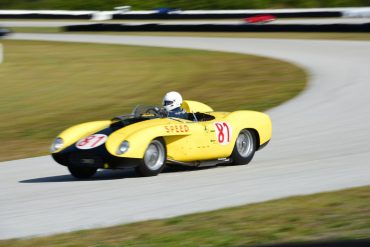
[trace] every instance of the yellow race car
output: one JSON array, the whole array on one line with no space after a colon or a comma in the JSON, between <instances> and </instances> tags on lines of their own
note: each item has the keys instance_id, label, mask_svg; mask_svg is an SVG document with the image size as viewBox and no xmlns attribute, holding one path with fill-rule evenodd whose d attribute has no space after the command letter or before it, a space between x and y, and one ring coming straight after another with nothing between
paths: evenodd
<instances>
[{"instance_id":1,"label":"yellow race car","mask_svg":"<svg viewBox=\"0 0 370 247\"><path fill-rule=\"evenodd\" d=\"M188 114L188 119L173 118L167 117L162 108L151 106L137 106L131 114L116 117L111 120L88 122L71 127L59 134L52 144L51 149L52 156L56 162L67 167L72 175L77 178L88 178L94 175L98 169L119 169L129 167L135 167L137 172L143 176L154 176L160 173L166 165L176 164L199 167L206 166L214 166L218 164L242 165L247 164L251 161L256 151L267 145L271 138L272 132L272 124L269 116L263 113L252 111L216 112L210 107L202 103L194 101L184 101L182 107Z\"/></svg>"}]
</instances>

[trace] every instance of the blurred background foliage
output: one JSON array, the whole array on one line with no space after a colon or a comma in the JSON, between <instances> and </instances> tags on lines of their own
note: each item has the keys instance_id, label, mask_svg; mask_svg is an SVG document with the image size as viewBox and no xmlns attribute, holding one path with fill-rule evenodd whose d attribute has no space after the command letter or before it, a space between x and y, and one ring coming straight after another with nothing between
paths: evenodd
<instances>
[{"instance_id":1,"label":"blurred background foliage","mask_svg":"<svg viewBox=\"0 0 370 247\"><path fill-rule=\"evenodd\" d=\"M98 0L26 0L0 0L0 9L55 9L78 10L110 10L117 6L130 5L135 10L154 9L160 7L166 7L184 9L182 10L191 9L245 9L284 8L303 8L326 7L345 7L368 6L370 5L370 0L296 0L212 0L197 0L195 1L183 0L104 0L106 1Z\"/></svg>"}]
</instances>

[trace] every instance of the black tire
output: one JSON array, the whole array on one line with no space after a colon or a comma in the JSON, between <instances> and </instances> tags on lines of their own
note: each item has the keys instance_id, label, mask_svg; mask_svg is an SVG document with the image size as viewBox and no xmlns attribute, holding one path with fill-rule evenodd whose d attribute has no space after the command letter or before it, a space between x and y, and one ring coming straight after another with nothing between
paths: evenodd
<instances>
[{"instance_id":1,"label":"black tire","mask_svg":"<svg viewBox=\"0 0 370 247\"><path fill-rule=\"evenodd\" d=\"M256 149L256 137L254 131L249 130L247 129L243 129L239 134L235 142L234 148L232 154L231 153L232 164L235 165L245 165L249 163L252 159L255 153Z\"/></svg>"},{"instance_id":2,"label":"black tire","mask_svg":"<svg viewBox=\"0 0 370 247\"><path fill-rule=\"evenodd\" d=\"M142 176L155 176L159 174L163 169L165 167L166 157L166 149L163 140L159 139L155 139L150 142L144 154L144 156L140 161L139 165L136 169L137 173Z\"/></svg>"},{"instance_id":3,"label":"black tire","mask_svg":"<svg viewBox=\"0 0 370 247\"><path fill-rule=\"evenodd\" d=\"M71 175L75 177L75 178L82 179L87 179L91 177L96 173L97 169L98 168L84 167L76 166L70 165L72 166L68 166L68 170L70 171Z\"/></svg>"}]
</instances>

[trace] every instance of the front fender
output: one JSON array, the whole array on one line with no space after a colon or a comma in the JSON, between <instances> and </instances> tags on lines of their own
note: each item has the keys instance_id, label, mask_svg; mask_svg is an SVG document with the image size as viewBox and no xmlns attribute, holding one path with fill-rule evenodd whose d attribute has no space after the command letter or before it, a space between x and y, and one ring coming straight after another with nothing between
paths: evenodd
<instances>
[{"instance_id":1,"label":"front fender","mask_svg":"<svg viewBox=\"0 0 370 247\"><path fill-rule=\"evenodd\" d=\"M58 135L58 137L63 139L64 144L62 148L54 152L54 153L58 153L84 137L88 136L102 129L109 127L112 121L106 120L102 121L97 121L80 124L73 126L65 130Z\"/></svg>"},{"instance_id":2,"label":"front fender","mask_svg":"<svg viewBox=\"0 0 370 247\"><path fill-rule=\"evenodd\" d=\"M118 157L135 158L143 158L145 152L150 142L158 137L177 136L181 137L182 136L186 136L191 134L192 125L185 122L179 122L173 123L173 120L167 120L166 119L167 123L158 119L157 123L153 122L149 126L144 123L134 126L129 126L121 130L115 132L111 134L106 143L106 147L109 153L113 155ZM119 146L125 140L129 142L129 148L127 152L121 155L119 155L116 153Z\"/></svg>"}]
</instances>

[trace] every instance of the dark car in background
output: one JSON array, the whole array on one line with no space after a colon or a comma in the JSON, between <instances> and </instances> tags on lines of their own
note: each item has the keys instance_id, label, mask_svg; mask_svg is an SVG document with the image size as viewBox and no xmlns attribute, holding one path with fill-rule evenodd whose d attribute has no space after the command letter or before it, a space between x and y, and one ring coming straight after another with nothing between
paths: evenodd
<instances>
[{"instance_id":1,"label":"dark car in background","mask_svg":"<svg viewBox=\"0 0 370 247\"><path fill-rule=\"evenodd\" d=\"M4 36L10 33L11 32L7 29L3 28L0 26L0 37Z\"/></svg>"}]
</instances>

